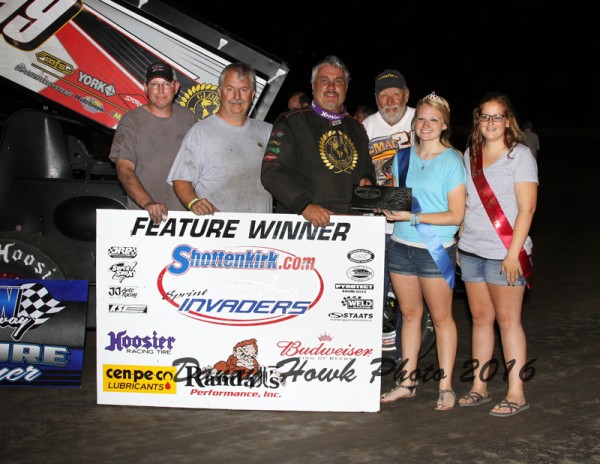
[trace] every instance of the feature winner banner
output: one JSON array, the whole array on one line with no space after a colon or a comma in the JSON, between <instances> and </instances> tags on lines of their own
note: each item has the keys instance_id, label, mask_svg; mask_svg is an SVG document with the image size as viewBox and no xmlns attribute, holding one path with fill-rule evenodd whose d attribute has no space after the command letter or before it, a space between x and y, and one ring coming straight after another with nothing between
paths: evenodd
<instances>
[{"instance_id":1,"label":"feature winner banner","mask_svg":"<svg viewBox=\"0 0 600 464\"><path fill-rule=\"evenodd\" d=\"M385 218L370 216L333 216L329 226L317 229L298 215L226 213L200 217L188 212L170 212L166 221L154 226L145 212L114 210L97 210L97 399L99 404L257 410L350 411L379 412L382 325Z\"/></svg>"}]
</instances>

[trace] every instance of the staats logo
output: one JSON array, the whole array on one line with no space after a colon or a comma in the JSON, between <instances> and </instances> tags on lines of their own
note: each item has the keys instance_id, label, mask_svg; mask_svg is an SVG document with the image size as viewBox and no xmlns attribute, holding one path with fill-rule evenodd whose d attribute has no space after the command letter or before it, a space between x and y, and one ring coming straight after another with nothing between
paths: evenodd
<instances>
[{"instance_id":1,"label":"staats logo","mask_svg":"<svg viewBox=\"0 0 600 464\"><path fill-rule=\"evenodd\" d=\"M157 332L153 331L152 335L130 335L129 335L126 330L118 332L108 332L109 342L104 348L107 351L116 352L114 351L139 354L151 354L166 355L171 354L176 338L172 336L159 336Z\"/></svg>"},{"instance_id":2,"label":"staats logo","mask_svg":"<svg viewBox=\"0 0 600 464\"><path fill-rule=\"evenodd\" d=\"M348 296L343 298L342 305L350 309L373 309L374 305L374 299L364 299L360 296L354 297Z\"/></svg>"},{"instance_id":3,"label":"staats logo","mask_svg":"<svg viewBox=\"0 0 600 464\"><path fill-rule=\"evenodd\" d=\"M108 249L108 255L112 258L133 258L137 257L137 247L113 246Z\"/></svg>"},{"instance_id":4,"label":"staats logo","mask_svg":"<svg viewBox=\"0 0 600 464\"><path fill-rule=\"evenodd\" d=\"M147 305L135 304L109 304L109 313L126 313L145 314L148 312Z\"/></svg>"},{"instance_id":5,"label":"staats logo","mask_svg":"<svg viewBox=\"0 0 600 464\"><path fill-rule=\"evenodd\" d=\"M102 380L104 392L163 394L171 394L173 395L177 393L177 385L175 381L176 371L176 367L167 366L109 365L105 364L102 367Z\"/></svg>"},{"instance_id":6,"label":"staats logo","mask_svg":"<svg viewBox=\"0 0 600 464\"><path fill-rule=\"evenodd\" d=\"M374 273L372 269L368 267L364 266L356 266L349 268L346 274L350 279L361 282L369 280L374 277Z\"/></svg>"},{"instance_id":7,"label":"staats logo","mask_svg":"<svg viewBox=\"0 0 600 464\"><path fill-rule=\"evenodd\" d=\"M373 319L373 312L350 312L352 313L346 312L329 312L328 317L333 321L358 321L369 320Z\"/></svg>"},{"instance_id":8,"label":"staats logo","mask_svg":"<svg viewBox=\"0 0 600 464\"><path fill-rule=\"evenodd\" d=\"M195 85L186 91L181 98L178 105L190 109L195 115L198 120L202 120L217 112L220 106L220 102L217 85L204 83L202 84Z\"/></svg>"},{"instance_id":9,"label":"staats logo","mask_svg":"<svg viewBox=\"0 0 600 464\"><path fill-rule=\"evenodd\" d=\"M357 263L367 263L373 261L374 257L374 253L368 250L362 249L351 250L347 255L347 258L351 261Z\"/></svg>"},{"instance_id":10,"label":"staats logo","mask_svg":"<svg viewBox=\"0 0 600 464\"><path fill-rule=\"evenodd\" d=\"M158 289L164 300L175 308L178 314L206 323L228 326L255 326L279 323L304 315L314 307L322 297L324 289L323 279L315 266L315 257L301 257L279 249L241 246L226 250L199 250L187 245L177 245L172 252L172 260L163 270L157 278ZM198 282L204 282L209 290L198 291L195 287Z\"/></svg>"}]
</instances>

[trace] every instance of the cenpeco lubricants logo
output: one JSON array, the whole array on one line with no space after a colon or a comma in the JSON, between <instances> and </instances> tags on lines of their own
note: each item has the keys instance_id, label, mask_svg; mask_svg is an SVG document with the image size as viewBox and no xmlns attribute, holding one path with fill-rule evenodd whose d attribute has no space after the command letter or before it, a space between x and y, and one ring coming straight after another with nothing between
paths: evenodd
<instances>
[{"instance_id":1,"label":"cenpeco lubricants logo","mask_svg":"<svg viewBox=\"0 0 600 464\"><path fill-rule=\"evenodd\" d=\"M220 103L219 95L217 91L218 87L213 84L199 84L193 86L184 93L179 102L180 105L189 109L195 114L197 119L201 120L218 111Z\"/></svg>"}]
</instances>

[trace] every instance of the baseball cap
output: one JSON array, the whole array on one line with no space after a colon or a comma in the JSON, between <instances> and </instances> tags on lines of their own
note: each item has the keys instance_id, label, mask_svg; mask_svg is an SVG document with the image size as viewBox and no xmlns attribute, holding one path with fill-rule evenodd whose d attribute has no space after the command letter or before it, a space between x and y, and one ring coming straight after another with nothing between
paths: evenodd
<instances>
[{"instance_id":1,"label":"baseball cap","mask_svg":"<svg viewBox=\"0 0 600 464\"><path fill-rule=\"evenodd\" d=\"M163 62L155 62L148 66L146 73L146 82L148 82L154 78L161 77L170 82L175 79L175 72L171 66Z\"/></svg>"},{"instance_id":2,"label":"baseball cap","mask_svg":"<svg viewBox=\"0 0 600 464\"><path fill-rule=\"evenodd\" d=\"M377 94L381 91L388 88L401 88L403 89L407 87L406 81L403 75L399 71L387 69L378 75L375 80L375 93Z\"/></svg>"}]
</instances>

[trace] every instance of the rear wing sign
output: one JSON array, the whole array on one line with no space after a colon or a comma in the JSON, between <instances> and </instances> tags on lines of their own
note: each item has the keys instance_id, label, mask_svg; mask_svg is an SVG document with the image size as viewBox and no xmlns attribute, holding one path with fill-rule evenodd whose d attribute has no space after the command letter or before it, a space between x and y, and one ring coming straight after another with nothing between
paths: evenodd
<instances>
[{"instance_id":1,"label":"rear wing sign","mask_svg":"<svg viewBox=\"0 0 600 464\"><path fill-rule=\"evenodd\" d=\"M65 107L108 128L115 128L124 113L147 102L143 87L147 65L155 61L162 60L172 65L182 86L175 102L193 111L198 119L203 119L219 108L217 89L218 77L223 68L234 61L244 61L257 69L257 95L252 111L255 118L263 119L288 73L287 65L272 58L158 1L139 2L98 0L19 0L0 3L0 24L2 29L0 75L48 100Z\"/></svg>"}]
</instances>

